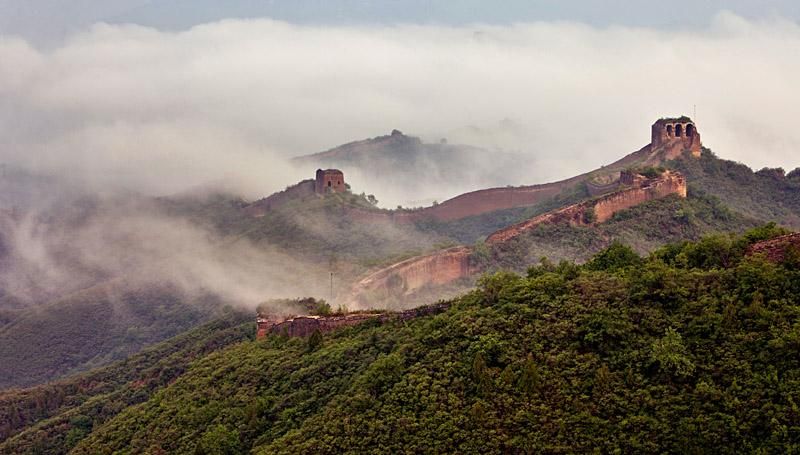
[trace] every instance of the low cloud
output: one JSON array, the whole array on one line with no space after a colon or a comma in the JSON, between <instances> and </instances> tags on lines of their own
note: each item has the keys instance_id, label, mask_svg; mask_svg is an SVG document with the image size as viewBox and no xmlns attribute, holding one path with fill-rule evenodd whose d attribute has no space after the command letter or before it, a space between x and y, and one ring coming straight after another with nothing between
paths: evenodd
<instances>
[{"instance_id":1,"label":"low cloud","mask_svg":"<svg viewBox=\"0 0 800 455\"><path fill-rule=\"evenodd\" d=\"M41 50L16 37L0 37L0 161L70 178L96 188L121 187L157 195L222 180L247 196L266 195L313 173L288 167L285 158L316 152L348 141L385 134L395 127L434 141L440 138L525 154L499 185L541 182L566 177L613 161L649 142L649 125L659 116L696 113L703 141L719 155L754 166L796 167L800 130L794 124L800 113L800 61L793 57L800 46L800 26L780 19L752 22L724 12L702 32L657 30L621 27L601 28L565 22L459 27L410 26L343 27L299 26L268 20L230 20L199 26L183 32L164 32L137 26L97 25L51 49ZM380 182L362 178L354 191L372 193L389 206L397 200L445 199L462 188L408 187L407 194L383 198ZM475 183L466 181L462 189L474 189Z\"/></svg>"},{"instance_id":2,"label":"low cloud","mask_svg":"<svg viewBox=\"0 0 800 455\"><path fill-rule=\"evenodd\" d=\"M251 307L267 299L286 296L327 295L329 271L265 243L256 244L246 239L230 239L187 219L169 215L146 199L116 196L107 200L92 198L77 200L54 199L61 207L39 205L35 211L0 213L0 290L19 304L33 305L102 283L119 288L146 289L155 286L169 286L190 295L212 294L231 304Z\"/></svg>"}]
</instances>

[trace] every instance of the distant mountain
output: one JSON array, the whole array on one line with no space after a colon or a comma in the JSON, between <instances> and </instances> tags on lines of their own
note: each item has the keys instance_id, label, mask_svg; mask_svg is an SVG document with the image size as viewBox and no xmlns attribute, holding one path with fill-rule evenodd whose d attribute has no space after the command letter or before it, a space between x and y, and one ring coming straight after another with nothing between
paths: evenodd
<instances>
[{"instance_id":1,"label":"distant mountain","mask_svg":"<svg viewBox=\"0 0 800 455\"><path fill-rule=\"evenodd\" d=\"M366 188L380 199L386 195L396 199L401 192L406 199L409 193L420 195L413 201L404 201L403 205L430 205L432 194L449 195L506 183L520 175L520 163L531 166L530 157L525 158L518 154L499 151L492 151L468 145L449 144L444 140L437 143L425 143L420 138L406 135L394 129L391 134L348 143L319 153L297 157L292 160L294 164L306 167L338 168L344 171L348 179L359 183L358 188Z\"/></svg>"}]
</instances>

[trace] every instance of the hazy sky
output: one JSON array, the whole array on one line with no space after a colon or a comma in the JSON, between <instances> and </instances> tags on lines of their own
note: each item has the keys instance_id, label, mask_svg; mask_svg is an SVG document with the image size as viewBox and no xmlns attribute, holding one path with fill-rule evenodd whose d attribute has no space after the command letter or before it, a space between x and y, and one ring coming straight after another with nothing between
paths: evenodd
<instances>
[{"instance_id":1,"label":"hazy sky","mask_svg":"<svg viewBox=\"0 0 800 455\"><path fill-rule=\"evenodd\" d=\"M183 29L199 24L229 18L270 18L297 23L324 25L385 24L407 23L457 25L478 23L489 24L542 21L577 21L598 26L620 25L640 27L696 28L707 26L718 12L725 9L745 18L756 19L778 16L794 20L800 19L800 3L795 0L682 0L662 1L624 0L507 0L496 2L480 0L165 0L0 0L0 33L20 35L37 42L48 41L97 22L120 23L133 23L164 29Z\"/></svg>"},{"instance_id":2,"label":"hazy sky","mask_svg":"<svg viewBox=\"0 0 800 455\"><path fill-rule=\"evenodd\" d=\"M244 1L220 2L172 0L38 1L0 0L0 161L48 170L100 185L120 185L155 193L172 192L217 179L233 180L252 196L267 194L312 175L288 169L281 158L316 152L348 141L385 134L395 128L433 140L440 138L524 152L528 156L502 184L527 184L562 178L606 164L648 143L650 123L662 116L692 114L695 104L702 140L719 155L755 166L800 166L800 130L795 124L800 115L798 2L640 2L642 1L505 2L503 8L483 2L377 2L355 1L269 2ZM379 182L364 181L354 188L390 202ZM414 188L410 199L445 199L435 188ZM268 15L276 19L227 19Z\"/></svg>"}]
</instances>

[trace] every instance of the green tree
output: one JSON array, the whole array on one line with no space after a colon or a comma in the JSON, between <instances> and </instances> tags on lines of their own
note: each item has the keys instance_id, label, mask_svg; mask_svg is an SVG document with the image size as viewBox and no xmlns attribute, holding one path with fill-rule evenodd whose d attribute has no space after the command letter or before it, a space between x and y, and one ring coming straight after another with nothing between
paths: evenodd
<instances>
[{"instance_id":1,"label":"green tree","mask_svg":"<svg viewBox=\"0 0 800 455\"><path fill-rule=\"evenodd\" d=\"M659 364L661 370L669 374L684 377L692 375L695 369L694 363L689 358L681 335L670 326L663 337L653 343L651 349L651 359Z\"/></svg>"},{"instance_id":2,"label":"green tree","mask_svg":"<svg viewBox=\"0 0 800 455\"><path fill-rule=\"evenodd\" d=\"M613 271L641 265L643 261L641 257L631 248L616 241L614 241L609 247L596 254L588 263L588 268L595 270L600 270Z\"/></svg>"},{"instance_id":3,"label":"green tree","mask_svg":"<svg viewBox=\"0 0 800 455\"><path fill-rule=\"evenodd\" d=\"M195 450L195 455L237 455L242 453L238 431L232 430L226 426L221 424L210 426L199 440Z\"/></svg>"},{"instance_id":4,"label":"green tree","mask_svg":"<svg viewBox=\"0 0 800 455\"><path fill-rule=\"evenodd\" d=\"M538 367L531 354L529 354L524 362L520 376L517 383L518 389L523 393L529 395L538 390L540 383L540 377Z\"/></svg>"}]
</instances>

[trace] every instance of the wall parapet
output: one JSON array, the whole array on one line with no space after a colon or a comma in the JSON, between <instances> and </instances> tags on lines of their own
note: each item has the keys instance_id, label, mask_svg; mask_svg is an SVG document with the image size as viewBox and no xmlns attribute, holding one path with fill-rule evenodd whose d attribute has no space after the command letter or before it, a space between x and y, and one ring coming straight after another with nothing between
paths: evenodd
<instances>
[{"instance_id":1,"label":"wall parapet","mask_svg":"<svg viewBox=\"0 0 800 455\"><path fill-rule=\"evenodd\" d=\"M436 304L423 306L407 310L396 312L370 313L359 313L335 316L298 316L279 321L260 316L257 320L257 338L261 339L269 335L277 335L293 337L306 337L317 331L324 333L332 331L342 327L355 326L370 320L377 320L382 323L393 321L405 321L420 317L438 314L447 311L451 303L441 302Z\"/></svg>"},{"instance_id":2,"label":"wall parapet","mask_svg":"<svg viewBox=\"0 0 800 455\"><path fill-rule=\"evenodd\" d=\"M783 262L792 251L800 257L800 233L795 233L776 237L776 238L756 243L750 246L746 255L762 254L769 260L776 263Z\"/></svg>"}]
</instances>

